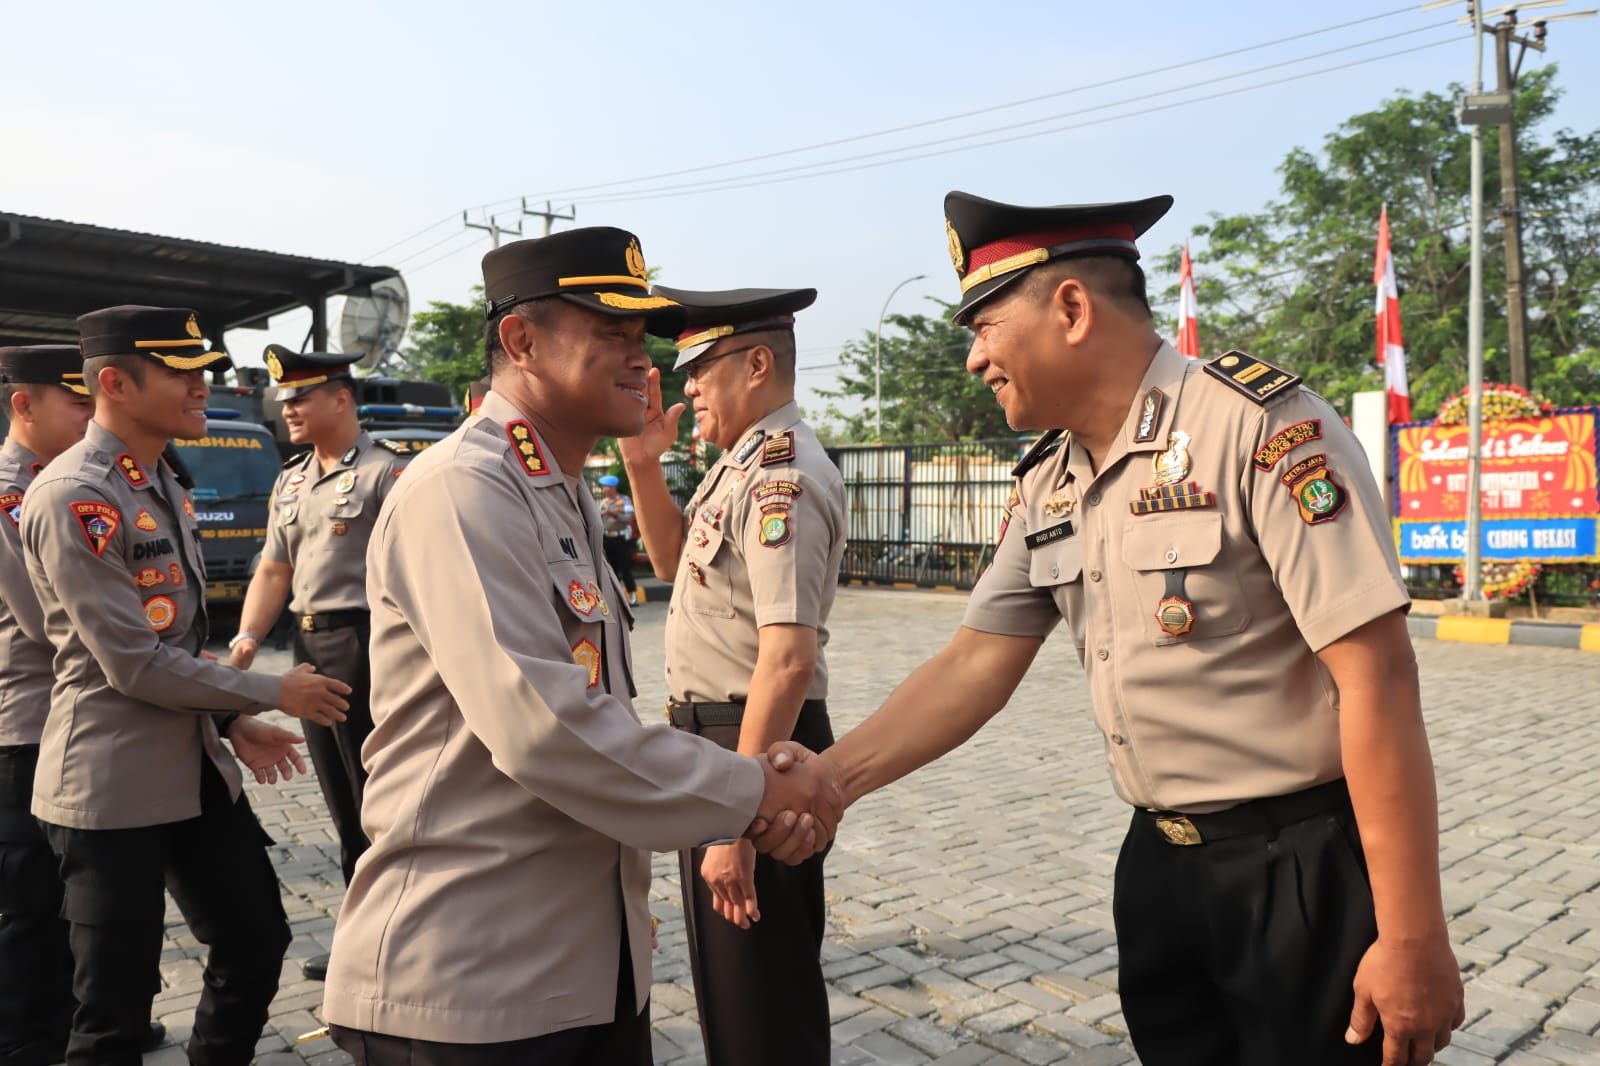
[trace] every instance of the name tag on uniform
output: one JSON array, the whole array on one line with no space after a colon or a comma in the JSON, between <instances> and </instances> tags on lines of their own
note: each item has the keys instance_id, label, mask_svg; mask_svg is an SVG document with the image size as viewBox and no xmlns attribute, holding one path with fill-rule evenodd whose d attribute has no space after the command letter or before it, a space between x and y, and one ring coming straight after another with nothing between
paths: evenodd
<instances>
[{"instance_id":1,"label":"name tag on uniform","mask_svg":"<svg viewBox=\"0 0 1600 1066\"><path fill-rule=\"evenodd\" d=\"M1072 522L1067 521L1026 536L1025 543L1027 550L1031 551L1058 540L1071 536L1073 532Z\"/></svg>"}]
</instances>

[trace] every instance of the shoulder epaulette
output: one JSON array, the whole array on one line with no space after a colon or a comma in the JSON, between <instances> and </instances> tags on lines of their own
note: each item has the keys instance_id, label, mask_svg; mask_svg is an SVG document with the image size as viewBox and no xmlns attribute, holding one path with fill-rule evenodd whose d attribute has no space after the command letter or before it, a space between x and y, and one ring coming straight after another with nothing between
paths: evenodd
<instances>
[{"instance_id":1,"label":"shoulder epaulette","mask_svg":"<svg viewBox=\"0 0 1600 1066\"><path fill-rule=\"evenodd\" d=\"M1018 478L1024 476L1028 471L1058 450L1063 442L1062 436L1063 430L1053 429L1043 434L1013 469L1012 476Z\"/></svg>"},{"instance_id":2,"label":"shoulder epaulette","mask_svg":"<svg viewBox=\"0 0 1600 1066\"><path fill-rule=\"evenodd\" d=\"M308 451L293 455L282 464L282 469L290 469L303 462L312 453Z\"/></svg>"},{"instance_id":3,"label":"shoulder epaulette","mask_svg":"<svg viewBox=\"0 0 1600 1066\"><path fill-rule=\"evenodd\" d=\"M411 443L407 441L384 438L374 442L379 446L398 456L409 456L413 454Z\"/></svg>"},{"instance_id":4,"label":"shoulder epaulette","mask_svg":"<svg viewBox=\"0 0 1600 1066\"><path fill-rule=\"evenodd\" d=\"M1231 351L1205 364L1204 368L1207 373L1256 403L1264 406L1276 397L1290 392L1300 383L1301 377L1240 351Z\"/></svg>"}]
</instances>

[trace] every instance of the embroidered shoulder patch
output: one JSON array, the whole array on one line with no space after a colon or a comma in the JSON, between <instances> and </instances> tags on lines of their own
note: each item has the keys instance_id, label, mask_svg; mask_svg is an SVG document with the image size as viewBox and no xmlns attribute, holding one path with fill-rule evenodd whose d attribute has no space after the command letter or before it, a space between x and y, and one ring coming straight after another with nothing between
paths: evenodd
<instances>
[{"instance_id":1,"label":"embroidered shoulder patch","mask_svg":"<svg viewBox=\"0 0 1600 1066\"><path fill-rule=\"evenodd\" d=\"M763 446L760 465L765 466L777 465L791 462L795 456L795 435L793 431L788 431L767 438Z\"/></svg>"},{"instance_id":2,"label":"embroidered shoulder patch","mask_svg":"<svg viewBox=\"0 0 1600 1066\"><path fill-rule=\"evenodd\" d=\"M1286 454L1302 444L1321 439L1321 420L1311 419L1288 427L1273 435L1253 457L1254 464L1258 470L1265 472L1271 470Z\"/></svg>"},{"instance_id":3,"label":"embroidered shoulder patch","mask_svg":"<svg viewBox=\"0 0 1600 1066\"><path fill-rule=\"evenodd\" d=\"M1298 462L1282 474L1279 480L1290 492L1294 499L1301 519L1308 524L1317 524L1334 519L1342 512L1348 501L1348 493L1328 469L1326 455L1320 454Z\"/></svg>"},{"instance_id":4,"label":"embroidered shoulder patch","mask_svg":"<svg viewBox=\"0 0 1600 1066\"><path fill-rule=\"evenodd\" d=\"M77 520L92 550L97 557L102 556L107 546L120 525L122 518L120 511L110 504L100 501L78 501L70 504L70 508Z\"/></svg>"},{"instance_id":5,"label":"embroidered shoulder patch","mask_svg":"<svg viewBox=\"0 0 1600 1066\"><path fill-rule=\"evenodd\" d=\"M20 524L20 514L23 497L23 493L7 493L0 496L0 509L4 510L14 527Z\"/></svg>"},{"instance_id":6,"label":"embroidered shoulder patch","mask_svg":"<svg viewBox=\"0 0 1600 1066\"><path fill-rule=\"evenodd\" d=\"M763 505L776 499L783 499L790 500L800 497L803 493L802 488L793 481L785 480L771 480L758 485L751 491L751 495L758 505Z\"/></svg>"},{"instance_id":7,"label":"embroidered shoulder patch","mask_svg":"<svg viewBox=\"0 0 1600 1066\"><path fill-rule=\"evenodd\" d=\"M770 510L764 512L760 523L759 542L763 547L778 548L789 541L792 533L788 510Z\"/></svg>"},{"instance_id":8,"label":"embroidered shoulder patch","mask_svg":"<svg viewBox=\"0 0 1600 1066\"><path fill-rule=\"evenodd\" d=\"M507 435L528 475L537 476L548 474L550 469L543 456L531 424L523 419L507 423Z\"/></svg>"},{"instance_id":9,"label":"embroidered shoulder patch","mask_svg":"<svg viewBox=\"0 0 1600 1066\"><path fill-rule=\"evenodd\" d=\"M1301 380L1300 376L1288 372L1240 351L1232 351L1205 364L1205 372L1262 406L1275 397L1290 392Z\"/></svg>"},{"instance_id":10,"label":"embroidered shoulder patch","mask_svg":"<svg viewBox=\"0 0 1600 1066\"><path fill-rule=\"evenodd\" d=\"M149 479L136 459L128 452L118 454L116 461L117 467L131 486L137 489L142 489L148 487Z\"/></svg>"}]
</instances>

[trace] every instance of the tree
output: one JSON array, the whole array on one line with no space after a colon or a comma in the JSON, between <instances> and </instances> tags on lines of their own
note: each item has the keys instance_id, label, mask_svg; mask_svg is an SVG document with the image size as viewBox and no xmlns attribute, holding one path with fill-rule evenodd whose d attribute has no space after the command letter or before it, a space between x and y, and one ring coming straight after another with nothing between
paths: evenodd
<instances>
[{"instance_id":1,"label":"tree","mask_svg":"<svg viewBox=\"0 0 1600 1066\"><path fill-rule=\"evenodd\" d=\"M1304 375L1308 384L1343 409L1351 392L1384 388L1376 365L1372 270L1379 208L1388 203L1414 410L1423 417L1466 384L1470 206L1469 135L1456 122L1459 85L1445 94L1400 95L1372 111L1353 116L1325 138L1320 154L1296 147L1280 165L1281 197L1257 213L1213 217L1192 231L1206 246L1196 257L1202 343L1209 354L1243 348ZM1529 347L1535 387L1558 404L1596 402L1600 391L1600 131L1539 133L1559 99L1554 65L1521 76L1517 98L1525 273L1530 314ZM1498 212L1497 138L1485 136L1484 330L1486 379L1507 379L1503 231ZM1180 250L1174 246L1159 268L1175 278ZM1175 284L1164 295L1175 300Z\"/></svg>"},{"instance_id":2,"label":"tree","mask_svg":"<svg viewBox=\"0 0 1600 1066\"><path fill-rule=\"evenodd\" d=\"M980 378L965 371L965 357L972 343L969 332L950 321L956 304L929 297L943 309L937 316L894 314L885 319L897 333L882 336L882 443L911 443L1015 437L994 397ZM831 402L824 413L829 436L841 443L875 442L880 438L875 431L875 334L868 330L861 339L849 342L839 356L842 367L837 389L816 391L828 400L854 399L865 404L861 413L847 413Z\"/></svg>"}]
</instances>

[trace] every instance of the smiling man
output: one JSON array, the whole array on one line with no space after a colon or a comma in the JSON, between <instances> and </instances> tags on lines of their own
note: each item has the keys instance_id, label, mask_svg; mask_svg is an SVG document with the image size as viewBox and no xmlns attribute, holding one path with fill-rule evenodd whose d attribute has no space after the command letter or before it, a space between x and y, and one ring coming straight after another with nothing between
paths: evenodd
<instances>
[{"instance_id":1,"label":"smiling man","mask_svg":"<svg viewBox=\"0 0 1600 1066\"><path fill-rule=\"evenodd\" d=\"M502 246L485 256L486 350L493 388L461 428L412 462L380 514L368 552L368 598L372 608L373 732L363 751L369 772L362 821L373 843L356 868L337 923L324 1007L335 1041L364 1066L468 1064L475 1066L636 1066L650 1061L650 850L672 851L741 836L759 816L780 826L775 853L799 861L828 840L837 822L837 789L797 745L785 750L798 763L780 774L781 759L738 755L669 728L644 728L635 714L628 600L604 560L601 516L580 471L600 437L637 435L646 425L649 360L645 331L674 334L683 312L673 301L650 294L638 239L623 230L596 226Z\"/></svg>"},{"instance_id":2,"label":"smiling man","mask_svg":"<svg viewBox=\"0 0 1600 1066\"><path fill-rule=\"evenodd\" d=\"M338 719L349 686L302 669L278 676L246 674L206 657L205 573L191 499L161 455L171 439L205 435L208 368L226 366L227 353L207 349L194 312L180 308L121 306L89 313L79 318L84 379L96 405L86 436L51 463L28 490L21 507L24 551L48 638L55 647L53 697L42 735L32 806L60 863L79 1003L65 1057L70 1066L133 1066L146 1042L161 953L166 891L170 891L195 937L209 948L188 1052L191 1063L243 1064L251 1059L276 988L289 932L261 828L242 793L241 772L220 744L216 711L253 714L276 707L315 722Z\"/></svg>"},{"instance_id":3,"label":"smiling man","mask_svg":"<svg viewBox=\"0 0 1600 1066\"><path fill-rule=\"evenodd\" d=\"M758 754L777 741L791 739L819 752L833 741L827 708L826 625L846 544L845 490L840 474L795 405L795 313L813 304L817 290L748 289L699 293L658 286L655 291L683 305L687 318L676 344L701 437L724 451L682 512L669 494L659 457L675 440L683 403L662 412L658 371L651 370L651 406L644 434L620 442L650 560L659 576L674 583L666 631L666 663L672 724L745 754ZM829 1062L828 1007L819 954L824 934L823 855L792 868L758 856L749 841L684 851L680 869L700 1022L709 1066L762 1062L774 1066L817 1066Z\"/></svg>"},{"instance_id":4,"label":"smiling man","mask_svg":"<svg viewBox=\"0 0 1600 1066\"><path fill-rule=\"evenodd\" d=\"M963 295L955 317L975 334L966 368L989 384L1014 429L1049 431L1022 462L993 563L974 589L962 629L872 716L819 758L837 766L850 802L956 747L1002 709L1055 624L1064 619L1083 665L1114 786L1132 810L1114 881L1120 998L1135 1048L1146 1066L1427 1064L1463 1019L1462 988L1441 908L1434 778L1404 613L1408 605L1383 504L1360 447L1337 413L1290 373L1238 351L1204 364L1182 358L1154 332L1135 240L1170 208L1171 199L1028 209L952 192L946 200L946 234Z\"/></svg>"}]
</instances>

